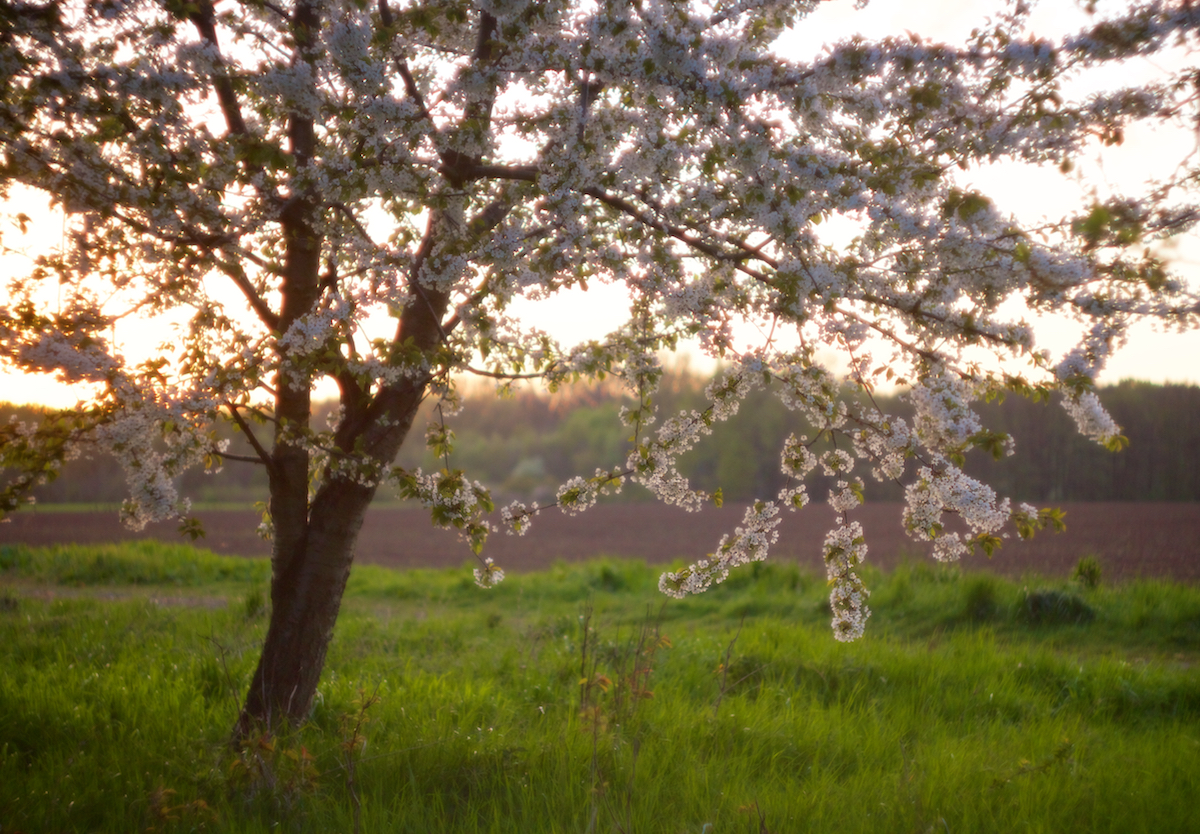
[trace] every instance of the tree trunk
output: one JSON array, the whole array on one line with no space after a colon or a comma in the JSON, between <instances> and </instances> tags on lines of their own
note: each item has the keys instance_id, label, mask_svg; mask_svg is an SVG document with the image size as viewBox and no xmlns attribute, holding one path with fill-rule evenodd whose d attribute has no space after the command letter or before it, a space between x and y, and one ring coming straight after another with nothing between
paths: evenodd
<instances>
[{"instance_id":1,"label":"tree trunk","mask_svg":"<svg viewBox=\"0 0 1200 834\"><path fill-rule=\"evenodd\" d=\"M365 513L377 489L378 480L394 460L410 430L431 378L427 376L383 385L374 394L348 371L337 376L344 413L334 434L335 453L375 471L369 478L337 473L327 467L316 495L308 500L310 456L305 446L290 435L294 427L307 427L311 412L309 372L292 370L285 354L277 380L275 445L270 466L271 513L275 526L271 590L272 610L263 650L233 736L243 739L258 729L301 724L310 711L335 625ZM423 351L434 351L446 336L440 323L448 307L449 295L426 284L423 273L439 242L453 241L463 227L461 198L432 214L409 276L414 298L403 309L394 344L411 345ZM310 218L315 206L300 199L283 217L287 247L284 272L282 330L311 309L317 297L320 246ZM298 147L311 140L311 124L296 130Z\"/></svg>"},{"instance_id":2,"label":"tree trunk","mask_svg":"<svg viewBox=\"0 0 1200 834\"><path fill-rule=\"evenodd\" d=\"M277 439L271 483L272 515L276 525L272 562L271 613L266 640L242 710L234 729L234 738L245 738L257 729L300 724L309 713L335 625L365 513L378 487L350 476L337 476L327 469L312 502L307 501L307 452L287 442ZM393 462L410 430L428 386L429 378L402 381L385 387L372 397L349 378L342 380L343 417L335 436L335 445L342 451L356 450L381 473ZM416 333L422 347L436 343L440 333L435 323L447 306L448 295L425 290L416 314L407 309L400 324L401 335Z\"/></svg>"},{"instance_id":3,"label":"tree trunk","mask_svg":"<svg viewBox=\"0 0 1200 834\"><path fill-rule=\"evenodd\" d=\"M272 728L286 724L297 725L308 715L324 663L353 559L356 540L375 489L341 481L322 491L322 501L314 501L299 551L286 560L274 560L279 569L273 571L271 595L272 607L266 640L234 733L243 738L258 727Z\"/></svg>"},{"instance_id":4,"label":"tree trunk","mask_svg":"<svg viewBox=\"0 0 1200 834\"><path fill-rule=\"evenodd\" d=\"M234 731L235 738L245 738L257 728L273 728L284 724L297 725L307 717L315 694L353 560L356 542L368 507L378 488L353 479L333 477L326 471L326 480L313 498L304 519L290 521L297 529L277 530L272 561L272 609L263 650ZM362 432L347 429L346 436L361 440L369 456L382 466L391 463L408 434L423 396L426 382L408 382L380 394L374 402L378 410ZM290 485L272 482L273 499Z\"/></svg>"}]
</instances>

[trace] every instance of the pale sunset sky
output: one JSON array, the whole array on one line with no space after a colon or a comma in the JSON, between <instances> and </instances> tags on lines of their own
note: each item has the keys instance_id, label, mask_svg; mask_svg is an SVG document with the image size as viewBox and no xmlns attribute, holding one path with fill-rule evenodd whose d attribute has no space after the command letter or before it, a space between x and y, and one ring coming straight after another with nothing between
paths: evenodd
<instances>
[{"instance_id":1,"label":"pale sunset sky","mask_svg":"<svg viewBox=\"0 0 1200 834\"><path fill-rule=\"evenodd\" d=\"M1056 172L1012 165L965 173L961 178L1025 221L1060 217L1088 202L1092 187L1102 194L1123 190L1136 194L1138 184L1156 173L1153 163L1175 165L1197 152L1197 135L1186 131L1156 134L1144 130L1131 132L1124 146L1106 150L1099 163L1083 169L1086 179L1067 180ZM863 10L856 9L854 0L828 0L778 45L782 55L803 61L817 54L823 45L859 33L869 39L911 31L931 39L960 43L999 6L994 0L955 0L947 1L874 0ZM1099 381L1112 384L1124 378L1200 384L1200 332L1164 333L1145 323L1134 328L1128 344L1114 356ZM546 330L565 343L602 336L623 320L629 303L619 286L592 284L586 293L576 291L548 301L523 305L519 311L524 321ZM14 193L4 214L11 216L20 210L33 217L33 232L22 237L11 226L0 230L5 246L54 249L61 242L62 217L41 202ZM70 407L82 394L50 378L0 374L0 401ZM1084 27L1089 19L1074 0L1044 0L1035 6L1033 29L1039 36L1052 37ZM1200 288L1200 235L1193 233L1162 252L1194 289ZM124 322L115 335L127 357L140 357L166 334L151 322ZM1038 344L1057 357L1076 343L1079 329L1062 322L1037 322ZM1142 61L1098 79L1103 86L1129 85L1154 76L1160 65ZM0 276L10 277L28 270L28 255L0 254ZM697 355L688 357L692 369L707 370L712 364ZM746 331L746 344L753 344L757 333ZM1119 9L1124 3L1109 3L1100 8ZM0 306L6 300L0 287Z\"/></svg>"}]
</instances>

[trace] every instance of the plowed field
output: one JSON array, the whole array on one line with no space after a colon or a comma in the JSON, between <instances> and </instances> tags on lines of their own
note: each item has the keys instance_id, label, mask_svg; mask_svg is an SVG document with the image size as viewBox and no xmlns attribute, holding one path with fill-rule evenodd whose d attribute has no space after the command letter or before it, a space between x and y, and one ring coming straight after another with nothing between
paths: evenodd
<instances>
[{"instance_id":1,"label":"plowed field","mask_svg":"<svg viewBox=\"0 0 1200 834\"><path fill-rule=\"evenodd\" d=\"M1010 576L1034 573L1052 577L1068 575L1081 556L1092 554L1100 560L1106 579L1158 577L1200 582L1200 504L1065 503L1067 532L1059 534L1044 532L1030 541L1010 540L991 559L977 554L963 561L963 569L984 569ZM694 514L655 504L601 505L578 517L567 517L554 510L541 515L525 538L494 534L486 552L508 571L545 568L558 559L571 561L606 555L642 558L651 563L696 558L714 550L722 535L739 525L745 507L731 505ZM450 532L433 529L424 510L382 508L370 510L358 545L358 561L397 567L457 566L472 558L469 549ZM66 513L33 511L19 513L0 526L0 544L18 542L33 544L116 541L137 538L177 539L174 524L159 524L135 534L120 527L115 512ZM928 549L905 538L900 527L901 504L865 504L853 514L866 530L871 561L887 570L901 560L922 557ZM826 506L813 506L785 517L772 559L797 561L819 572L821 542L834 517ZM258 514L238 511L197 512L208 532L201 545L229 555L266 556L270 547L255 535Z\"/></svg>"}]
</instances>

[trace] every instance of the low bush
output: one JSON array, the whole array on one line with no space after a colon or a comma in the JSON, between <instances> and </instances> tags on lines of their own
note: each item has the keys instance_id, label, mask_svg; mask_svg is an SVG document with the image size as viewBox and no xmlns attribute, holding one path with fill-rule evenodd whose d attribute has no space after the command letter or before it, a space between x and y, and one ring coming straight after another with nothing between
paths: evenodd
<instances>
[{"instance_id":1,"label":"low bush","mask_svg":"<svg viewBox=\"0 0 1200 834\"><path fill-rule=\"evenodd\" d=\"M1093 590L1099 587L1102 579L1102 568L1098 559L1093 555L1088 555L1081 558L1077 564L1072 574L1072 578L1086 589Z\"/></svg>"},{"instance_id":2,"label":"low bush","mask_svg":"<svg viewBox=\"0 0 1200 834\"><path fill-rule=\"evenodd\" d=\"M1067 591L1051 589L1033 590L1025 589L1021 595L1018 608L1019 618L1031 625L1062 625L1087 623L1095 619L1095 611L1079 597Z\"/></svg>"},{"instance_id":3,"label":"low bush","mask_svg":"<svg viewBox=\"0 0 1200 834\"><path fill-rule=\"evenodd\" d=\"M965 582L964 593L964 615L968 620L978 623L987 622L996 618L1000 614L999 591L999 584L996 578L985 574L972 577Z\"/></svg>"}]
</instances>

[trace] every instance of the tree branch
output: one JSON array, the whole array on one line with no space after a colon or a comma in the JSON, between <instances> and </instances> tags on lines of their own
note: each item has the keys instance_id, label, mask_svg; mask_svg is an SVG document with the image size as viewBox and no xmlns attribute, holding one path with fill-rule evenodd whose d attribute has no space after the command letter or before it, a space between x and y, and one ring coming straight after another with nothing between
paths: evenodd
<instances>
[{"instance_id":1,"label":"tree branch","mask_svg":"<svg viewBox=\"0 0 1200 834\"><path fill-rule=\"evenodd\" d=\"M576 138L578 142L582 143L584 139L586 123L590 107L606 86L603 81L592 81L585 78L579 82L579 121Z\"/></svg>"},{"instance_id":2,"label":"tree branch","mask_svg":"<svg viewBox=\"0 0 1200 834\"><path fill-rule=\"evenodd\" d=\"M201 0L189 17L202 39L209 43L218 56L217 63L222 71L213 76L213 86L229 132L234 135L244 137L248 136L249 132L237 99L230 76L224 71L225 63L221 55L217 36L215 11L211 0Z\"/></svg>"},{"instance_id":3,"label":"tree branch","mask_svg":"<svg viewBox=\"0 0 1200 834\"><path fill-rule=\"evenodd\" d=\"M238 412L239 406L227 402L225 407L229 409L231 417L248 441L258 457L258 461L264 465L270 470L274 470L274 463L272 457L261 444L250 426ZM240 459L227 455L222 455L234 459Z\"/></svg>"},{"instance_id":4,"label":"tree branch","mask_svg":"<svg viewBox=\"0 0 1200 834\"><path fill-rule=\"evenodd\" d=\"M743 261L756 260L775 268L778 262L762 253L759 247L753 247L743 241L727 241L728 245L740 250L736 253L725 251L681 226L657 219L624 198L612 194L597 185L581 189L582 194L589 196L653 229L664 233L686 244L693 249L720 261L735 263L738 270L756 279L766 281L767 277L761 272L746 266ZM455 182L463 184L481 179L509 180L535 182L539 169L533 165L507 166L484 164L471 159L454 159L454 170L442 170L443 174L452 175Z\"/></svg>"},{"instance_id":5,"label":"tree branch","mask_svg":"<svg viewBox=\"0 0 1200 834\"><path fill-rule=\"evenodd\" d=\"M218 259L214 259L219 270L229 278L242 293L253 310L262 322L272 331L278 330L280 324L279 317L258 293L239 264L235 261L228 264Z\"/></svg>"},{"instance_id":6,"label":"tree branch","mask_svg":"<svg viewBox=\"0 0 1200 834\"><path fill-rule=\"evenodd\" d=\"M266 466L267 462L257 457L253 457L228 453L219 451L214 451L214 453L223 459L239 462L244 462L253 464Z\"/></svg>"},{"instance_id":7,"label":"tree branch","mask_svg":"<svg viewBox=\"0 0 1200 834\"><path fill-rule=\"evenodd\" d=\"M513 206L513 201L506 195L494 200L468 222L468 233L472 244L500 224L507 217ZM450 318L441 326L444 334L450 334L461 322L460 311L464 308L475 308L489 294L488 283L485 279L466 301L458 305Z\"/></svg>"},{"instance_id":8,"label":"tree branch","mask_svg":"<svg viewBox=\"0 0 1200 834\"><path fill-rule=\"evenodd\" d=\"M474 375L488 378L504 380L517 380L540 379L546 376L546 372L526 373L504 373L475 368L471 366L462 366L461 370Z\"/></svg>"},{"instance_id":9,"label":"tree branch","mask_svg":"<svg viewBox=\"0 0 1200 834\"><path fill-rule=\"evenodd\" d=\"M724 251L719 247L706 241L682 227L653 217L625 199L611 194L598 186L590 186L581 192L651 228L666 234L684 243L695 250L722 262L732 262L736 269L758 280L769 283L767 276L760 271L747 266L744 261L757 260L772 266L772 261L761 253L743 244L742 251L736 254Z\"/></svg>"}]
</instances>

